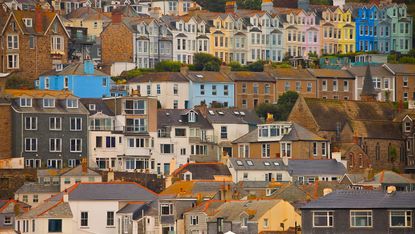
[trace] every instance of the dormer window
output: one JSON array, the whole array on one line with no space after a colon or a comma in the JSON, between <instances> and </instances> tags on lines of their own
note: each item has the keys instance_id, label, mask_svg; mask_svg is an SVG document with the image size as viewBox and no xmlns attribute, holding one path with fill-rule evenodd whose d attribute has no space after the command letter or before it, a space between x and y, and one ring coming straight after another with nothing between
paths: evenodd
<instances>
[{"instance_id":1,"label":"dormer window","mask_svg":"<svg viewBox=\"0 0 415 234\"><path fill-rule=\"evenodd\" d=\"M44 98L43 101L43 107L46 108L54 108L55 106L55 99L51 98Z\"/></svg>"},{"instance_id":2,"label":"dormer window","mask_svg":"<svg viewBox=\"0 0 415 234\"><path fill-rule=\"evenodd\" d=\"M196 113L192 111L190 113L189 111L188 118L188 122L192 123L196 122Z\"/></svg>"},{"instance_id":3,"label":"dormer window","mask_svg":"<svg viewBox=\"0 0 415 234\"><path fill-rule=\"evenodd\" d=\"M96 105L94 104L89 104L88 109L91 111L95 111L96 109Z\"/></svg>"},{"instance_id":4,"label":"dormer window","mask_svg":"<svg viewBox=\"0 0 415 234\"><path fill-rule=\"evenodd\" d=\"M30 98L21 97L20 100L20 107L32 107L32 99Z\"/></svg>"},{"instance_id":5,"label":"dormer window","mask_svg":"<svg viewBox=\"0 0 415 234\"><path fill-rule=\"evenodd\" d=\"M78 108L78 100L76 99L67 99L67 108Z\"/></svg>"},{"instance_id":6,"label":"dormer window","mask_svg":"<svg viewBox=\"0 0 415 234\"><path fill-rule=\"evenodd\" d=\"M23 18L23 21L26 27L33 27L33 22L31 18Z\"/></svg>"},{"instance_id":7,"label":"dormer window","mask_svg":"<svg viewBox=\"0 0 415 234\"><path fill-rule=\"evenodd\" d=\"M404 123L404 126L405 132L411 132L411 122L408 121Z\"/></svg>"}]
</instances>

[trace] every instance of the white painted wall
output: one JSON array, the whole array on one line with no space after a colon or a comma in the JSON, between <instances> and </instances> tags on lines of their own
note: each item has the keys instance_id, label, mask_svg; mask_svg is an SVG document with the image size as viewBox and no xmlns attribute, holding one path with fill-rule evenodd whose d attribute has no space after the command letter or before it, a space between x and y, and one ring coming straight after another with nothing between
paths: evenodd
<instances>
[{"instance_id":1,"label":"white painted wall","mask_svg":"<svg viewBox=\"0 0 415 234\"><path fill-rule=\"evenodd\" d=\"M252 170L240 170L236 171L233 167L229 169L231 173L232 177L234 183L238 183L240 181L265 181L265 174L272 173L274 178L275 180L277 172L282 174L282 181L285 182L292 181L292 179L288 172L288 171L268 170L260 170L256 171ZM248 178L244 180L244 173L248 173Z\"/></svg>"},{"instance_id":2,"label":"white painted wall","mask_svg":"<svg viewBox=\"0 0 415 234\"><path fill-rule=\"evenodd\" d=\"M214 129L214 135L218 142L219 143L223 141L233 141L238 138L248 133L249 133L249 128L248 124L212 124ZM227 128L227 139L221 139L221 128L222 126L226 126Z\"/></svg>"}]
</instances>

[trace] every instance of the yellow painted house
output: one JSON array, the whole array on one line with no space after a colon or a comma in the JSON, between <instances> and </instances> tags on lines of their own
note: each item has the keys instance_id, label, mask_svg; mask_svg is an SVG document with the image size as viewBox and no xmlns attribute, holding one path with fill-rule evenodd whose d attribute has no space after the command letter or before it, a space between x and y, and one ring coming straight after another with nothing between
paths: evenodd
<instances>
[{"instance_id":1,"label":"yellow painted house","mask_svg":"<svg viewBox=\"0 0 415 234\"><path fill-rule=\"evenodd\" d=\"M88 36L99 37L105 26L111 22L111 18L104 13L98 11L92 8L88 7L82 7L84 8L79 8L72 12L66 16L66 20L64 21L65 26L74 27L80 27L87 28Z\"/></svg>"},{"instance_id":2,"label":"yellow painted house","mask_svg":"<svg viewBox=\"0 0 415 234\"><path fill-rule=\"evenodd\" d=\"M326 54L338 54L336 53L345 54L355 52L355 42L356 38L355 31L355 22L352 21L352 13L350 9L344 10L338 7L333 8L329 7L319 12L321 18L320 22L321 32L321 43L322 52Z\"/></svg>"}]
</instances>

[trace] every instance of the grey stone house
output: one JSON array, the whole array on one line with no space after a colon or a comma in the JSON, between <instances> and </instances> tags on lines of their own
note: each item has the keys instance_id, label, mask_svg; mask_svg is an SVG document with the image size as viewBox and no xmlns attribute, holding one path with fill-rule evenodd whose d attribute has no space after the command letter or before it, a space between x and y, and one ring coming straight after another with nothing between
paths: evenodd
<instances>
[{"instance_id":1,"label":"grey stone house","mask_svg":"<svg viewBox=\"0 0 415 234\"><path fill-rule=\"evenodd\" d=\"M74 167L80 164L81 158L87 156L88 150L87 143L87 125L88 111L81 103L77 97L66 91L16 90L6 90L6 95L11 99L13 112L12 115L12 153L14 157L23 157L25 161L25 167L34 168L57 168Z\"/></svg>"},{"instance_id":2,"label":"grey stone house","mask_svg":"<svg viewBox=\"0 0 415 234\"><path fill-rule=\"evenodd\" d=\"M388 191L362 190L337 190L315 201L310 202L301 208L302 214L302 233L307 234L313 233L314 234L322 233L327 234L357 233L361 234L378 233L415 233L415 225L413 216L415 209L415 192L406 192L396 191L389 188Z\"/></svg>"}]
</instances>

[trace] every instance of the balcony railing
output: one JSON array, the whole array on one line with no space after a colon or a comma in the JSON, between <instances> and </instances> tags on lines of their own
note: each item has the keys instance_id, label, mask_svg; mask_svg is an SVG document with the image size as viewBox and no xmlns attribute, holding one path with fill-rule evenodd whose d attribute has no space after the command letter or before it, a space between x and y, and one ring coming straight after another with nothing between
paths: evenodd
<instances>
[{"instance_id":1,"label":"balcony railing","mask_svg":"<svg viewBox=\"0 0 415 234\"><path fill-rule=\"evenodd\" d=\"M123 132L128 133L129 133L146 134L147 132L147 126L134 126L126 125L128 126L124 126L123 131Z\"/></svg>"},{"instance_id":2,"label":"balcony railing","mask_svg":"<svg viewBox=\"0 0 415 234\"><path fill-rule=\"evenodd\" d=\"M89 130L94 131L113 131L114 129L114 127L109 125L97 125L93 126L89 126Z\"/></svg>"},{"instance_id":3,"label":"balcony railing","mask_svg":"<svg viewBox=\"0 0 415 234\"><path fill-rule=\"evenodd\" d=\"M217 137L213 136L214 135L211 135L202 137L198 136L194 137L189 137L189 142L192 143L213 143L217 142Z\"/></svg>"}]
</instances>

